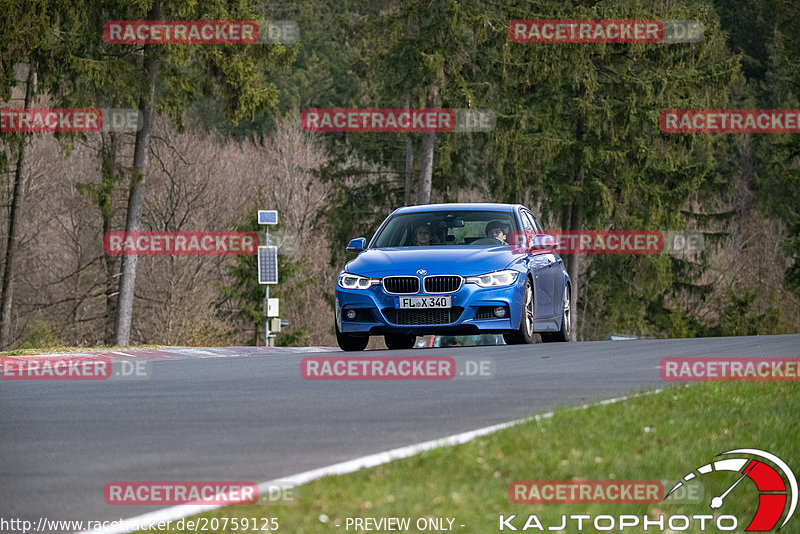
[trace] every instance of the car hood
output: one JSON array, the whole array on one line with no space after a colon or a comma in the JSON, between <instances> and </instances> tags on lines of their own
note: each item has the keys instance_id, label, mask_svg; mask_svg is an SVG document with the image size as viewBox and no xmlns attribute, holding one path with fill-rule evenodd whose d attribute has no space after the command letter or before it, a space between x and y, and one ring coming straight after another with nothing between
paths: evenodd
<instances>
[{"instance_id":1,"label":"car hood","mask_svg":"<svg viewBox=\"0 0 800 534\"><path fill-rule=\"evenodd\" d=\"M515 260L521 258L519 254L514 255L506 244L497 246L463 246L399 247L366 250L346 265L345 270L350 273L374 277L381 277L393 275L416 275L418 269L426 269L428 275L444 274L475 275L505 268Z\"/></svg>"}]
</instances>

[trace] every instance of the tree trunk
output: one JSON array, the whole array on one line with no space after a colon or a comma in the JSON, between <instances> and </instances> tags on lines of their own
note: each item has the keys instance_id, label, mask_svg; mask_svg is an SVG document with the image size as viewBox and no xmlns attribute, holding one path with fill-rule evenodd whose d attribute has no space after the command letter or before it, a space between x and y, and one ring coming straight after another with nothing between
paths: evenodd
<instances>
[{"instance_id":1,"label":"tree trunk","mask_svg":"<svg viewBox=\"0 0 800 534\"><path fill-rule=\"evenodd\" d=\"M151 44L144 47L144 68L147 81L147 94L140 99L140 107L142 114L142 128L137 132L135 145L134 158L126 221L126 232L140 231L144 200L146 180L149 164L150 141L155 107L155 89L158 66L156 46ZM115 337L115 345L128 346L130 338L137 261L138 255L123 255L116 314ZM160 2L156 0L149 15L149 20L160 20Z\"/></svg>"},{"instance_id":2,"label":"tree trunk","mask_svg":"<svg viewBox=\"0 0 800 534\"><path fill-rule=\"evenodd\" d=\"M580 282L579 278L581 261L581 254L573 254L569 256L570 260L567 265L567 269L571 282L571 313L572 325L570 335L570 341L578 341L577 330L579 324L578 319L578 310L577 306L580 288ZM581 208L579 204L573 204L571 208L569 231L579 231L582 225Z\"/></svg>"},{"instance_id":3,"label":"tree trunk","mask_svg":"<svg viewBox=\"0 0 800 534\"><path fill-rule=\"evenodd\" d=\"M12 309L15 268L14 261L18 246L20 220L23 209L27 178L28 158L28 153L32 135L27 133L19 133L19 144L8 222L8 231L2 280L2 285L0 291L0 349L5 350L9 348L11 344ZM36 70L33 65L30 65L26 82L24 108L29 109L32 103L33 95L32 85L35 84Z\"/></svg>"},{"instance_id":4,"label":"tree trunk","mask_svg":"<svg viewBox=\"0 0 800 534\"><path fill-rule=\"evenodd\" d=\"M412 183L413 161L413 146L410 133L406 133L405 136L406 149L405 160L405 178L404 201L404 205L408 206L412 205ZM409 100L407 97L405 107L408 111L410 105Z\"/></svg>"},{"instance_id":5,"label":"tree trunk","mask_svg":"<svg viewBox=\"0 0 800 534\"><path fill-rule=\"evenodd\" d=\"M112 214L111 197L117 177L118 169L116 162L116 157L118 141L117 133L109 132L108 137L108 145L105 144L105 137L102 149L102 165L101 188L98 194L98 205L101 211L104 235L112 230ZM117 260L115 255L104 254L104 267L106 272L105 289L104 345L112 345L114 341L116 305L117 292L116 281L116 273Z\"/></svg>"},{"instance_id":6,"label":"tree trunk","mask_svg":"<svg viewBox=\"0 0 800 534\"><path fill-rule=\"evenodd\" d=\"M570 334L570 341L577 341L580 324L578 316L578 305L581 287L579 278L581 270L582 254L570 254L568 259L566 267L571 283L571 300L572 326ZM582 189L585 175L585 168L583 164L581 148L585 133L585 127L582 119L578 118L575 127L575 137L577 142L572 170L573 180ZM562 210L562 225L568 230L573 232L582 230L582 210L581 205L582 195L578 195L578 200Z\"/></svg>"},{"instance_id":7,"label":"tree trunk","mask_svg":"<svg viewBox=\"0 0 800 534\"><path fill-rule=\"evenodd\" d=\"M568 204L563 206L562 211L561 226L562 230L569 230L571 226L571 214L572 204ZM568 263L567 259L564 261Z\"/></svg>"},{"instance_id":8,"label":"tree trunk","mask_svg":"<svg viewBox=\"0 0 800 534\"><path fill-rule=\"evenodd\" d=\"M430 203L433 161L434 155L435 132L427 132L423 134L421 156L421 164L418 188L417 193L417 204L425 204ZM429 89L428 96L426 102L426 109L438 108L438 90L437 86L433 85Z\"/></svg>"}]
</instances>

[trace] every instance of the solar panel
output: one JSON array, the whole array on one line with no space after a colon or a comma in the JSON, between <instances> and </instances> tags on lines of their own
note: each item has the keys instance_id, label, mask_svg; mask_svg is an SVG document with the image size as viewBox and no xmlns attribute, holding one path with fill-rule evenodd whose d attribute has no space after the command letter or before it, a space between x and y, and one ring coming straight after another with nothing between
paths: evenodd
<instances>
[{"instance_id":1,"label":"solar panel","mask_svg":"<svg viewBox=\"0 0 800 534\"><path fill-rule=\"evenodd\" d=\"M277 210L258 210L258 224L277 224L278 220L278 214Z\"/></svg>"},{"instance_id":2,"label":"solar panel","mask_svg":"<svg viewBox=\"0 0 800 534\"><path fill-rule=\"evenodd\" d=\"M258 246L258 268L259 284L278 284L278 277L277 246Z\"/></svg>"}]
</instances>

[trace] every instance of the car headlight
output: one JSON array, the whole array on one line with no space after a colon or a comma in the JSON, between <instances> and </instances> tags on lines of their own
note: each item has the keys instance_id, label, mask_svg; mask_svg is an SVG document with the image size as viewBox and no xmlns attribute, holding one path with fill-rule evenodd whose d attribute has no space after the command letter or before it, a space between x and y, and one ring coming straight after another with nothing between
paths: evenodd
<instances>
[{"instance_id":1,"label":"car headlight","mask_svg":"<svg viewBox=\"0 0 800 534\"><path fill-rule=\"evenodd\" d=\"M367 289L376 284L380 284L380 280L365 277L348 273L341 273L338 277L338 286L345 289Z\"/></svg>"},{"instance_id":2,"label":"car headlight","mask_svg":"<svg viewBox=\"0 0 800 534\"><path fill-rule=\"evenodd\" d=\"M508 269L504 270L496 271L477 276L467 277L465 280L466 283L474 283L481 287L498 287L511 285L515 282L519 274L518 271Z\"/></svg>"}]
</instances>

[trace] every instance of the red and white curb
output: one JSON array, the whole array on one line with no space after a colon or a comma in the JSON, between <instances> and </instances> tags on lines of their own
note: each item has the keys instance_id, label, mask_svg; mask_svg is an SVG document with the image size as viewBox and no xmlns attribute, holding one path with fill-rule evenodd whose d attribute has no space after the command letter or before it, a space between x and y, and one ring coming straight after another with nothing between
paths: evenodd
<instances>
[{"instance_id":1,"label":"red and white curb","mask_svg":"<svg viewBox=\"0 0 800 534\"><path fill-rule=\"evenodd\" d=\"M23 359L27 357L36 358L58 358L67 359L77 357L106 357L114 361L162 361L196 359L250 357L327 352L339 352L340 349L332 347L265 347L243 346L241 347L225 347L205 348L183 347L151 349L140 349L54 353L31 355L22 355L8 356L8 358Z\"/></svg>"}]
</instances>

